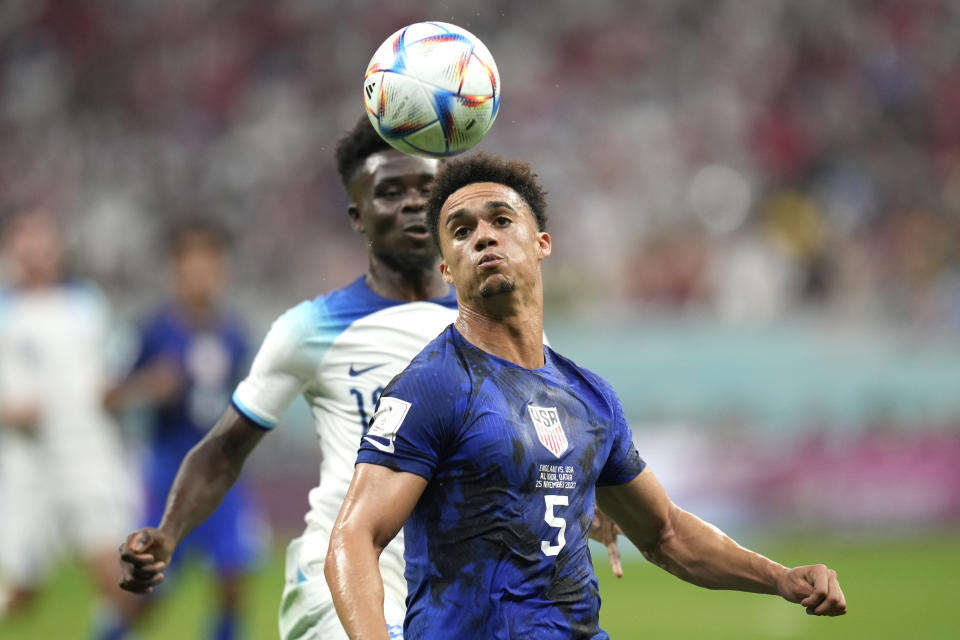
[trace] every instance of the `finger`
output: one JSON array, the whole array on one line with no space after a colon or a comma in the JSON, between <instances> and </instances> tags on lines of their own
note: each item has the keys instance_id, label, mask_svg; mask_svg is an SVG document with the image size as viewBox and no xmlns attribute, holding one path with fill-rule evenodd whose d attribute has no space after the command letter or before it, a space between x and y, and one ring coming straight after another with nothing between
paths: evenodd
<instances>
[{"instance_id":1,"label":"finger","mask_svg":"<svg viewBox=\"0 0 960 640\"><path fill-rule=\"evenodd\" d=\"M846 606L845 599L834 572L831 572L828 583L828 592L827 596L821 604L814 609L814 614L820 616L833 616L842 615L846 610Z\"/></svg>"},{"instance_id":2,"label":"finger","mask_svg":"<svg viewBox=\"0 0 960 640\"><path fill-rule=\"evenodd\" d=\"M813 588L811 593L799 603L809 609L814 609L826 598L828 591L828 576L825 568L819 569L819 571L815 566L807 577L807 581L811 583Z\"/></svg>"},{"instance_id":3,"label":"finger","mask_svg":"<svg viewBox=\"0 0 960 640\"><path fill-rule=\"evenodd\" d=\"M618 578L622 578L623 574L619 549L616 540L607 544L608 553L613 574Z\"/></svg>"},{"instance_id":4,"label":"finger","mask_svg":"<svg viewBox=\"0 0 960 640\"><path fill-rule=\"evenodd\" d=\"M137 566L145 566L157 562L157 560L153 554L136 554L129 551L121 554L121 560Z\"/></svg>"},{"instance_id":5,"label":"finger","mask_svg":"<svg viewBox=\"0 0 960 640\"><path fill-rule=\"evenodd\" d=\"M133 551L138 553L146 551L153 544L153 539L148 530L143 530L133 533L128 539L127 544L128 548Z\"/></svg>"},{"instance_id":6,"label":"finger","mask_svg":"<svg viewBox=\"0 0 960 640\"><path fill-rule=\"evenodd\" d=\"M164 578L164 574L160 573L147 580L143 580L132 578L127 578L120 581L119 586L123 589L135 593L151 593L154 586L162 582Z\"/></svg>"},{"instance_id":7,"label":"finger","mask_svg":"<svg viewBox=\"0 0 960 640\"><path fill-rule=\"evenodd\" d=\"M135 567L129 572L135 579L142 580L149 580L158 574L162 572L166 565L163 563L157 563L148 567Z\"/></svg>"}]
</instances>

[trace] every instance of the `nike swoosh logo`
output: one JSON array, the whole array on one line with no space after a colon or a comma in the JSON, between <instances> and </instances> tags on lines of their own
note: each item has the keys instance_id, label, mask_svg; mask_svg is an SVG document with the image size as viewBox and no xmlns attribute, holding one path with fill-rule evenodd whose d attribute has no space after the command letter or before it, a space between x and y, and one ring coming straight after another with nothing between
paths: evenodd
<instances>
[{"instance_id":1,"label":"nike swoosh logo","mask_svg":"<svg viewBox=\"0 0 960 640\"><path fill-rule=\"evenodd\" d=\"M355 377L363 374L380 367L385 366L386 363L382 363L373 365L359 369L355 369L353 364L351 364L348 372L351 377Z\"/></svg>"},{"instance_id":2,"label":"nike swoosh logo","mask_svg":"<svg viewBox=\"0 0 960 640\"><path fill-rule=\"evenodd\" d=\"M395 449L394 444L394 439L389 439L389 445L385 445L379 442L368 436L363 438L365 440L380 450L387 453L394 453Z\"/></svg>"}]
</instances>

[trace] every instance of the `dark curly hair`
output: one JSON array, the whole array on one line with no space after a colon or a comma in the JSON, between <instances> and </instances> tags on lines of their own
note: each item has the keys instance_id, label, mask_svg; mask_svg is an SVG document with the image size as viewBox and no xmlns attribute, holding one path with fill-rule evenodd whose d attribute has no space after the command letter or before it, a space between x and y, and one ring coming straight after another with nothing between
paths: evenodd
<instances>
[{"instance_id":1,"label":"dark curly hair","mask_svg":"<svg viewBox=\"0 0 960 640\"><path fill-rule=\"evenodd\" d=\"M348 132L338 141L335 151L338 171L345 187L349 187L349 182L368 157L374 153L393 148L376 132L365 113L357 122L352 129Z\"/></svg>"},{"instance_id":2,"label":"dark curly hair","mask_svg":"<svg viewBox=\"0 0 960 640\"><path fill-rule=\"evenodd\" d=\"M546 192L539 183L538 178L528 163L517 161L508 161L490 154L481 153L465 158L446 162L439 170L427 204L427 223L439 247L439 226L440 210L449 196L463 187L473 183L488 182L501 184L513 190L526 202L534 216L540 231L545 231L547 221L546 204Z\"/></svg>"}]
</instances>

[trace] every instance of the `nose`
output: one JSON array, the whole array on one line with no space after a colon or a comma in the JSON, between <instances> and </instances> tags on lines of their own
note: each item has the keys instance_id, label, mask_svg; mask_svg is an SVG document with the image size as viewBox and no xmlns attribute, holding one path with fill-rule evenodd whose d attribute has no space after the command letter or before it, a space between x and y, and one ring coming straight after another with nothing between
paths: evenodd
<instances>
[{"instance_id":1,"label":"nose","mask_svg":"<svg viewBox=\"0 0 960 640\"><path fill-rule=\"evenodd\" d=\"M412 188L407 191L403 200L401 211L405 213L415 213L423 211L426 205L426 196L420 188Z\"/></svg>"},{"instance_id":2,"label":"nose","mask_svg":"<svg viewBox=\"0 0 960 640\"><path fill-rule=\"evenodd\" d=\"M487 221L481 220L478 224L475 235L476 240L475 245L475 250L481 251L491 246L496 246L497 244L495 228L489 223Z\"/></svg>"}]
</instances>

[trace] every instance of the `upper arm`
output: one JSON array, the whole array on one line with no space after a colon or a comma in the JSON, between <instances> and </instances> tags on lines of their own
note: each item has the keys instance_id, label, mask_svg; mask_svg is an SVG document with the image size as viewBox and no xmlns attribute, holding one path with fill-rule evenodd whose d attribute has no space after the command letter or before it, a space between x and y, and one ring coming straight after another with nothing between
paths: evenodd
<instances>
[{"instance_id":1,"label":"upper arm","mask_svg":"<svg viewBox=\"0 0 960 640\"><path fill-rule=\"evenodd\" d=\"M651 470L646 469L630 481L620 485L597 487L597 501L600 508L617 523L630 540L641 550L645 550L658 543L668 534L676 508Z\"/></svg>"},{"instance_id":2,"label":"upper arm","mask_svg":"<svg viewBox=\"0 0 960 640\"><path fill-rule=\"evenodd\" d=\"M369 538L379 550L385 547L396 535L415 507L427 485L427 480L417 474L394 470L382 465L358 463L355 468L354 475L333 529L333 537Z\"/></svg>"},{"instance_id":3,"label":"upper arm","mask_svg":"<svg viewBox=\"0 0 960 640\"><path fill-rule=\"evenodd\" d=\"M205 435L198 447L214 452L229 461L231 465L239 469L251 451L255 448L267 431L258 426L249 419L235 410L232 406L228 406L213 428Z\"/></svg>"},{"instance_id":4,"label":"upper arm","mask_svg":"<svg viewBox=\"0 0 960 640\"><path fill-rule=\"evenodd\" d=\"M238 411L261 427L269 429L275 426L292 401L305 389L309 381L315 377L320 354L314 348L307 348L307 340L312 333L314 312L309 303L301 303L281 315L273 324L253 360L249 374L238 386L231 399Z\"/></svg>"}]
</instances>

